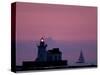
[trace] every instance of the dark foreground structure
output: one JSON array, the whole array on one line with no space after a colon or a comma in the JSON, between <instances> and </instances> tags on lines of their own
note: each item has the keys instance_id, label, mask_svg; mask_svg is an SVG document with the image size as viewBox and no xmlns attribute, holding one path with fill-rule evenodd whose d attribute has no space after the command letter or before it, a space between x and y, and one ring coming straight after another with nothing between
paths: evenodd
<instances>
[{"instance_id":1,"label":"dark foreground structure","mask_svg":"<svg viewBox=\"0 0 100 75\"><path fill-rule=\"evenodd\" d=\"M23 70L33 70L37 69L36 70L41 69L52 68L53 68L57 67L55 68L59 67L63 67L67 65L67 61L55 61L53 62L23 62Z\"/></svg>"},{"instance_id":2,"label":"dark foreground structure","mask_svg":"<svg viewBox=\"0 0 100 75\"><path fill-rule=\"evenodd\" d=\"M87 65L83 66L55 66L49 67L51 66L47 67L35 67L29 66L31 67L27 66L22 67L24 66L16 66L16 70L17 72L22 71L30 71L35 70L33 71L42 70L40 71L45 70L49 70L62 69L72 69L76 68L76 69L89 68L97 68L97 65Z\"/></svg>"}]
</instances>

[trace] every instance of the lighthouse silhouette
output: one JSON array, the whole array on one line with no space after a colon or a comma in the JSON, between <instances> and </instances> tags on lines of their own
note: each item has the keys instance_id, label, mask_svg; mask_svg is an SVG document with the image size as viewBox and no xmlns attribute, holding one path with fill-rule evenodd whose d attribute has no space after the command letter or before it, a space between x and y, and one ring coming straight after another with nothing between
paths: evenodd
<instances>
[{"instance_id":1,"label":"lighthouse silhouette","mask_svg":"<svg viewBox=\"0 0 100 75\"><path fill-rule=\"evenodd\" d=\"M36 46L38 47L38 55L36 61L43 62L45 62L46 61L47 53L46 49L47 45L48 44L45 44L43 36L40 40L40 45Z\"/></svg>"},{"instance_id":2,"label":"lighthouse silhouette","mask_svg":"<svg viewBox=\"0 0 100 75\"><path fill-rule=\"evenodd\" d=\"M47 43L46 45L43 37L40 39L40 44L36 47L38 48L38 52L37 56L36 61L41 62L46 62L50 61L48 62L53 61L61 61L62 60L61 56L62 58L62 54L60 50L59 52L59 48L54 48L50 50L46 50L47 46Z\"/></svg>"}]
</instances>

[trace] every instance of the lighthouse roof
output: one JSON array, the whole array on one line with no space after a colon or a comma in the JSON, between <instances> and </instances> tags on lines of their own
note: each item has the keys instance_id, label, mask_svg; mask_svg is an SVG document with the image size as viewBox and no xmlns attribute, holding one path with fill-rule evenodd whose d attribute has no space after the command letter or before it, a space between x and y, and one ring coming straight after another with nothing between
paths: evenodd
<instances>
[{"instance_id":1,"label":"lighthouse roof","mask_svg":"<svg viewBox=\"0 0 100 75\"><path fill-rule=\"evenodd\" d=\"M48 50L48 53L57 54L61 54L61 51L60 53L59 48L53 48L52 50Z\"/></svg>"}]
</instances>

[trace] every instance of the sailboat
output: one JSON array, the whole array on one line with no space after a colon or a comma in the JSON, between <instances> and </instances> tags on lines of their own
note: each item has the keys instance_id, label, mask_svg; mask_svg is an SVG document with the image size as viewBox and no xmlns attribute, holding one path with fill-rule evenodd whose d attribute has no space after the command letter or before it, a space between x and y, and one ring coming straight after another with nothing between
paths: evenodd
<instances>
[{"instance_id":1,"label":"sailboat","mask_svg":"<svg viewBox=\"0 0 100 75\"><path fill-rule=\"evenodd\" d=\"M85 61L84 56L82 51L81 49L80 54L78 61L75 63L85 63Z\"/></svg>"}]
</instances>

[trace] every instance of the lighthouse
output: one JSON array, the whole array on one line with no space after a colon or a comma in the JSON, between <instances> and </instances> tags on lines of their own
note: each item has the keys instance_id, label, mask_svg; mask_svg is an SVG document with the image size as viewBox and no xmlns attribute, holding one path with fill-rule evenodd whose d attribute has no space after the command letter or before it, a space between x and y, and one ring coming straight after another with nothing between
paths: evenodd
<instances>
[{"instance_id":1,"label":"lighthouse","mask_svg":"<svg viewBox=\"0 0 100 75\"><path fill-rule=\"evenodd\" d=\"M36 61L43 62L45 62L47 59L47 53L46 49L47 47L47 43L46 45L43 37L40 39L40 44L37 46L38 50L38 55Z\"/></svg>"}]
</instances>

